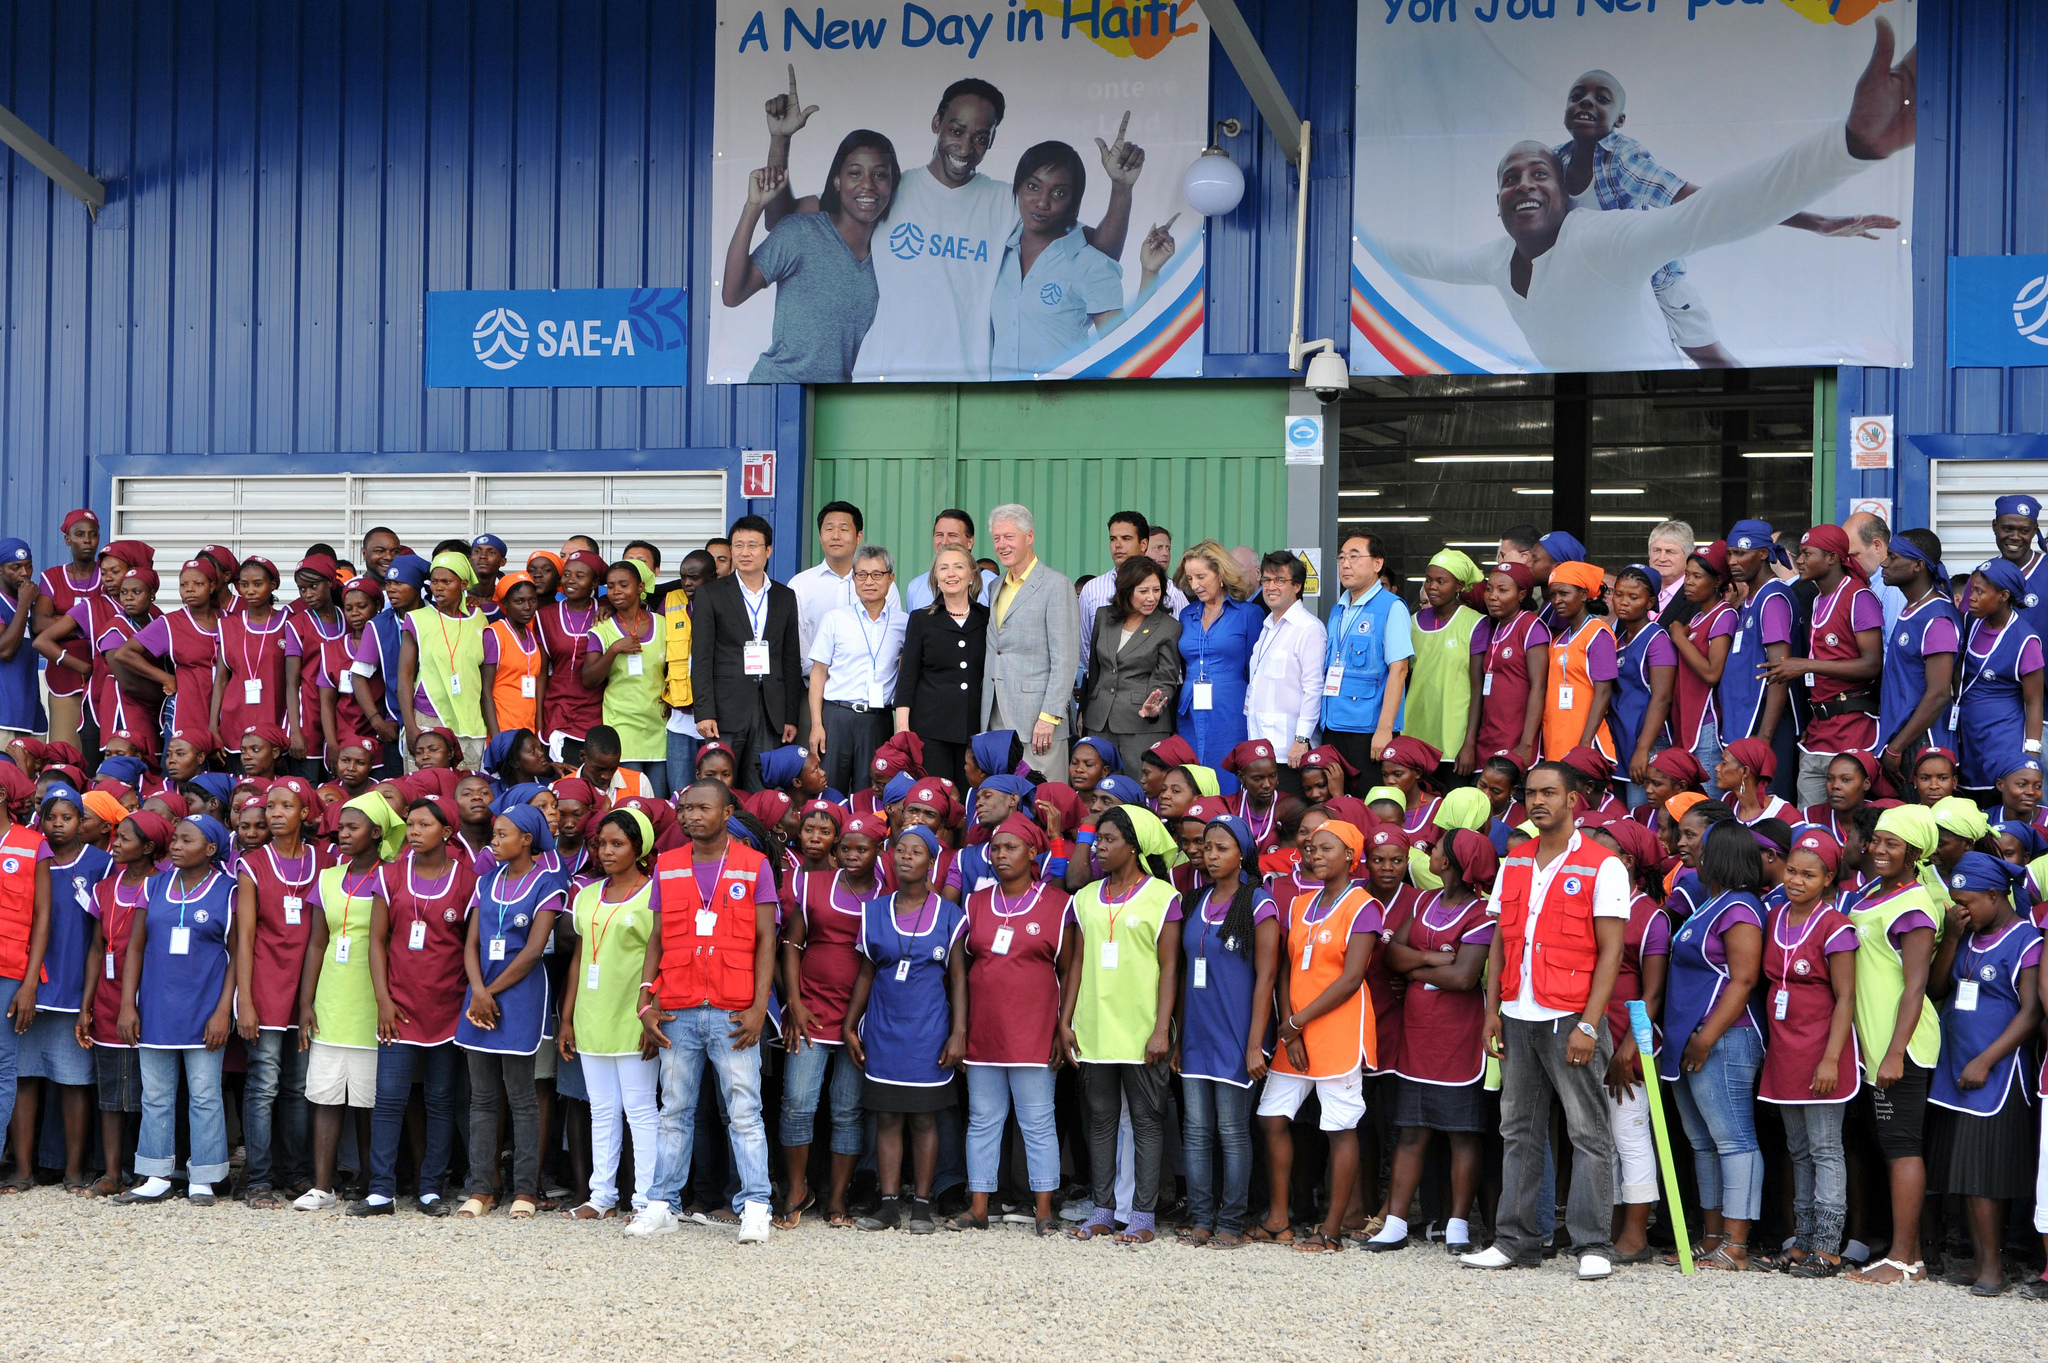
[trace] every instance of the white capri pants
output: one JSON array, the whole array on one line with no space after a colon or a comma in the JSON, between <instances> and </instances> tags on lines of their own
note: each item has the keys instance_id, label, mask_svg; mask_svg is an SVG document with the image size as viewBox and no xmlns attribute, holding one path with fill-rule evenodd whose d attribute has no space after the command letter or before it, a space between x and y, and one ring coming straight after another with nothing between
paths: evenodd
<instances>
[{"instance_id":1,"label":"white capri pants","mask_svg":"<svg viewBox=\"0 0 2048 1363\"><path fill-rule=\"evenodd\" d=\"M1646 1088L1640 1084L1635 1085L1631 1096L1609 1100L1609 1116L1616 1158L1615 1202L1626 1204L1655 1203L1658 1199L1658 1167Z\"/></svg>"},{"instance_id":2,"label":"white capri pants","mask_svg":"<svg viewBox=\"0 0 2048 1363\"><path fill-rule=\"evenodd\" d=\"M631 1206L636 1210L645 1206L656 1167L659 1119L656 1089L659 1066L656 1060L631 1055L595 1055L585 1052L580 1056L591 1109L591 1171L589 1201L601 1210L618 1205L617 1173L626 1126L631 1126L635 1149L635 1189Z\"/></svg>"},{"instance_id":3,"label":"white capri pants","mask_svg":"<svg viewBox=\"0 0 2048 1363\"><path fill-rule=\"evenodd\" d=\"M1337 1078L1316 1080L1293 1074L1269 1071L1257 1109L1257 1115L1293 1118L1312 1090L1317 1094L1321 1106L1319 1128L1327 1133L1354 1129L1364 1117L1366 1109L1362 1093L1361 1070Z\"/></svg>"}]
</instances>

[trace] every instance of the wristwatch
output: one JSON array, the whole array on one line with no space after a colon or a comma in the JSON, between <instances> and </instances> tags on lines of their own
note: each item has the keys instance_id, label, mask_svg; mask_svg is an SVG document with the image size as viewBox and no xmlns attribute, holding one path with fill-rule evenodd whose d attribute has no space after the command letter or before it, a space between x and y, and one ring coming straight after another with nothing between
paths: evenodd
<instances>
[{"instance_id":1,"label":"wristwatch","mask_svg":"<svg viewBox=\"0 0 2048 1363\"><path fill-rule=\"evenodd\" d=\"M1581 1019L1576 1025L1576 1030L1590 1038L1597 1039L1597 1031L1593 1025Z\"/></svg>"}]
</instances>

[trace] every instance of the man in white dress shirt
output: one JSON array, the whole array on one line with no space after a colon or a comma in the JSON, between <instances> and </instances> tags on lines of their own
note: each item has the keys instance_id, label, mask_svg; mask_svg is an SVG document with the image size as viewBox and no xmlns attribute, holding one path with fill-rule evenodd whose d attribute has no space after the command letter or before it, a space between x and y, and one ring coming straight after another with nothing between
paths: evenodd
<instances>
[{"instance_id":1,"label":"man in white dress shirt","mask_svg":"<svg viewBox=\"0 0 2048 1363\"><path fill-rule=\"evenodd\" d=\"M828 787L849 793L867 782L874 753L890 736L899 663L908 619L895 602L893 555L881 546L863 546L856 555L851 576L857 597L855 604L836 608L827 615L806 655L810 663L808 701L811 726L808 744L826 770Z\"/></svg>"},{"instance_id":2,"label":"man in white dress shirt","mask_svg":"<svg viewBox=\"0 0 2048 1363\"><path fill-rule=\"evenodd\" d=\"M1662 354L1679 361L1649 281L1664 263L1761 233L1855 177L1873 163L1914 144L1916 53L1892 69L1893 32L1880 17L1871 61L1857 82L1848 119L1705 186L1681 202L1653 211L1574 211L1560 160L1549 146L1529 140L1510 147L1496 169L1496 205L1505 236L1471 249L1430 242L1388 243L1388 254L1397 269L1415 277L1495 289L1539 364L1562 371L1631 370Z\"/></svg>"},{"instance_id":3,"label":"man in white dress shirt","mask_svg":"<svg viewBox=\"0 0 2048 1363\"><path fill-rule=\"evenodd\" d=\"M949 508L937 513L932 530L932 557L934 562L942 548L961 548L973 559L976 528L971 514L961 509ZM930 606L935 600L928 567L911 578L904 592L906 608L911 611ZM983 567L980 572L980 589L975 598L982 604L992 606L999 576Z\"/></svg>"},{"instance_id":4,"label":"man in white dress shirt","mask_svg":"<svg viewBox=\"0 0 2048 1363\"><path fill-rule=\"evenodd\" d=\"M1283 550L1267 553L1260 562L1260 586L1269 613L1252 652L1246 706L1248 738L1266 740L1280 756L1280 784L1289 793L1300 794L1299 763L1313 746L1313 736L1320 718L1327 638L1325 625L1301 599L1306 582L1306 566L1298 556Z\"/></svg>"},{"instance_id":5,"label":"man in white dress shirt","mask_svg":"<svg viewBox=\"0 0 2048 1363\"><path fill-rule=\"evenodd\" d=\"M1081 588L1078 597L1080 629L1080 675L1086 677L1092 654L1091 643L1096 612L1111 602L1115 592L1117 570L1130 556L1147 554L1152 528L1143 513L1124 509L1113 514L1108 521L1110 568L1094 577ZM1170 581L1171 569L1161 609L1176 617L1188 604L1185 594Z\"/></svg>"}]
</instances>

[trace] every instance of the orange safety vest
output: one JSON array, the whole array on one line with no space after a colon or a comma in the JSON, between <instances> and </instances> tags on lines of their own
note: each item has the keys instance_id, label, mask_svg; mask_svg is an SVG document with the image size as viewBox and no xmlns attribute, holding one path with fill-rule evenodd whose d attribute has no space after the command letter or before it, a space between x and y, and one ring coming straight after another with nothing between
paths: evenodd
<instances>
[{"instance_id":1,"label":"orange safety vest","mask_svg":"<svg viewBox=\"0 0 2048 1363\"><path fill-rule=\"evenodd\" d=\"M523 728L538 732L535 693L541 676L547 665L547 658L537 625L533 627L535 646L530 653L520 640L517 632L507 620L500 619L491 621L488 627L498 640L498 655L492 691L498 730L509 731Z\"/></svg>"},{"instance_id":2,"label":"orange safety vest","mask_svg":"<svg viewBox=\"0 0 2048 1363\"><path fill-rule=\"evenodd\" d=\"M27 967L35 909L36 876L39 852L46 841L41 833L20 824L11 824L0 837L0 977L23 980Z\"/></svg>"},{"instance_id":3,"label":"orange safety vest","mask_svg":"<svg viewBox=\"0 0 2048 1363\"><path fill-rule=\"evenodd\" d=\"M1561 761L1568 752L1581 745L1588 708L1593 704L1594 684L1589 672L1587 650L1594 631L1611 632L1605 622L1588 616L1571 636L1552 640L1546 680L1547 693L1542 722L1542 747L1545 760ZM1610 731L1604 716L1594 744L1611 761L1615 755ZM1566 688L1570 688L1570 707L1564 704Z\"/></svg>"},{"instance_id":4,"label":"orange safety vest","mask_svg":"<svg viewBox=\"0 0 2048 1363\"><path fill-rule=\"evenodd\" d=\"M1290 970L1289 997L1297 1011L1320 995L1342 976L1353 927L1359 914L1376 902L1363 886L1353 886L1321 920L1310 924L1305 917L1320 890L1297 896L1288 915L1287 963ZM1337 1079L1376 1063L1375 1011L1369 1006L1364 985L1341 1005L1308 1023L1302 1034L1309 1061L1306 1073L1295 1069L1282 1046L1271 1062L1272 1070L1313 1079Z\"/></svg>"},{"instance_id":5,"label":"orange safety vest","mask_svg":"<svg viewBox=\"0 0 2048 1363\"><path fill-rule=\"evenodd\" d=\"M1576 1012L1584 1009L1599 955L1593 920L1594 889L1598 871L1616 855L1589 839L1574 834L1575 844L1561 854L1566 863L1554 874L1536 923L1530 970L1533 999L1543 1007ZM1538 842L1531 840L1512 848L1502 866L1498 904L1498 928L1503 944L1502 999L1519 998L1521 971Z\"/></svg>"},{"instance_id":6,"label":"orange safety vest","mask_svg":"<svg viewBox=\"0 0 2048 1363\"><path fill-rule=\"evenodd\" d=\"M657 987L659 1002L665 1010L709 1006L736 1012L749 1008L755 1003L756 885L769 871L766 856L731 838L708 906L704 904L694 872L693 847L686 846L661 854L654 870L659 887L662 951Z\"/></svg>"}]
</instances>

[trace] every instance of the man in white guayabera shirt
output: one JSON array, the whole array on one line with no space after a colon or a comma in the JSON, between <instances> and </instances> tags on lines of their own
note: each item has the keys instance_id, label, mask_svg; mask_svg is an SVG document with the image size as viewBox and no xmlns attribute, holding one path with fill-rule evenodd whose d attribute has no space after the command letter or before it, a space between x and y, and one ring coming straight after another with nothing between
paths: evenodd
<instances>
[{"instance_id":1,"label":"man in white guayabera shirt","mask_svg":"<svg viewBox=\"0 0 2048 1363\"><path fill-rule=\"evenodd\" d=\"M978 172L1005 113L1004 95L988 81L966 77L946 87L930 124L937 141L926 165L905 170L871 255L879 294L876 316L862 343L852 377L858 379L921 380L986 380L991 370L991 299L1009 236L1019 221L1012 184ZM1110 186L1110 200L1097 227L1083 229L1089 244L1113 261L1120 257L1128 228L1132 189L1145 161L1144 149L1124 141L1122 127L1114 144L1095 139ZM792 64L789 90L766 100L770 167L787 168L790 139L819 107L801 105ZM816 195L797 199L787 187L765 207L763 222L769 228L790 212L816 212Z\"/></svg>"},{"instance_id":2,"label":"man in white guayabera shirt","mask_svg":"<svg viewBox=\"0 0 2048 1363\"><path fill-rule=\"evenodd\" d=\"M1856 83L1849 118L1769 158L1717 180L1670 207L1641 212L1574 211L1561 164L1550 147L1530 140L1511 147L1497 168L1497 208L1507 238L1468 250L1423 243L1389 243L1388 255L1398 269L1422 279L1494 287L1541 365L1561 371L1633 369L1672 345L1649 281L1663 262L1760 233L1852 178L1873 163L1914 144L1917 48L1896 69L1890 64L1895 42L1889 23L1879 18L1872 59Z\"/></svg>"}]
</instances>

